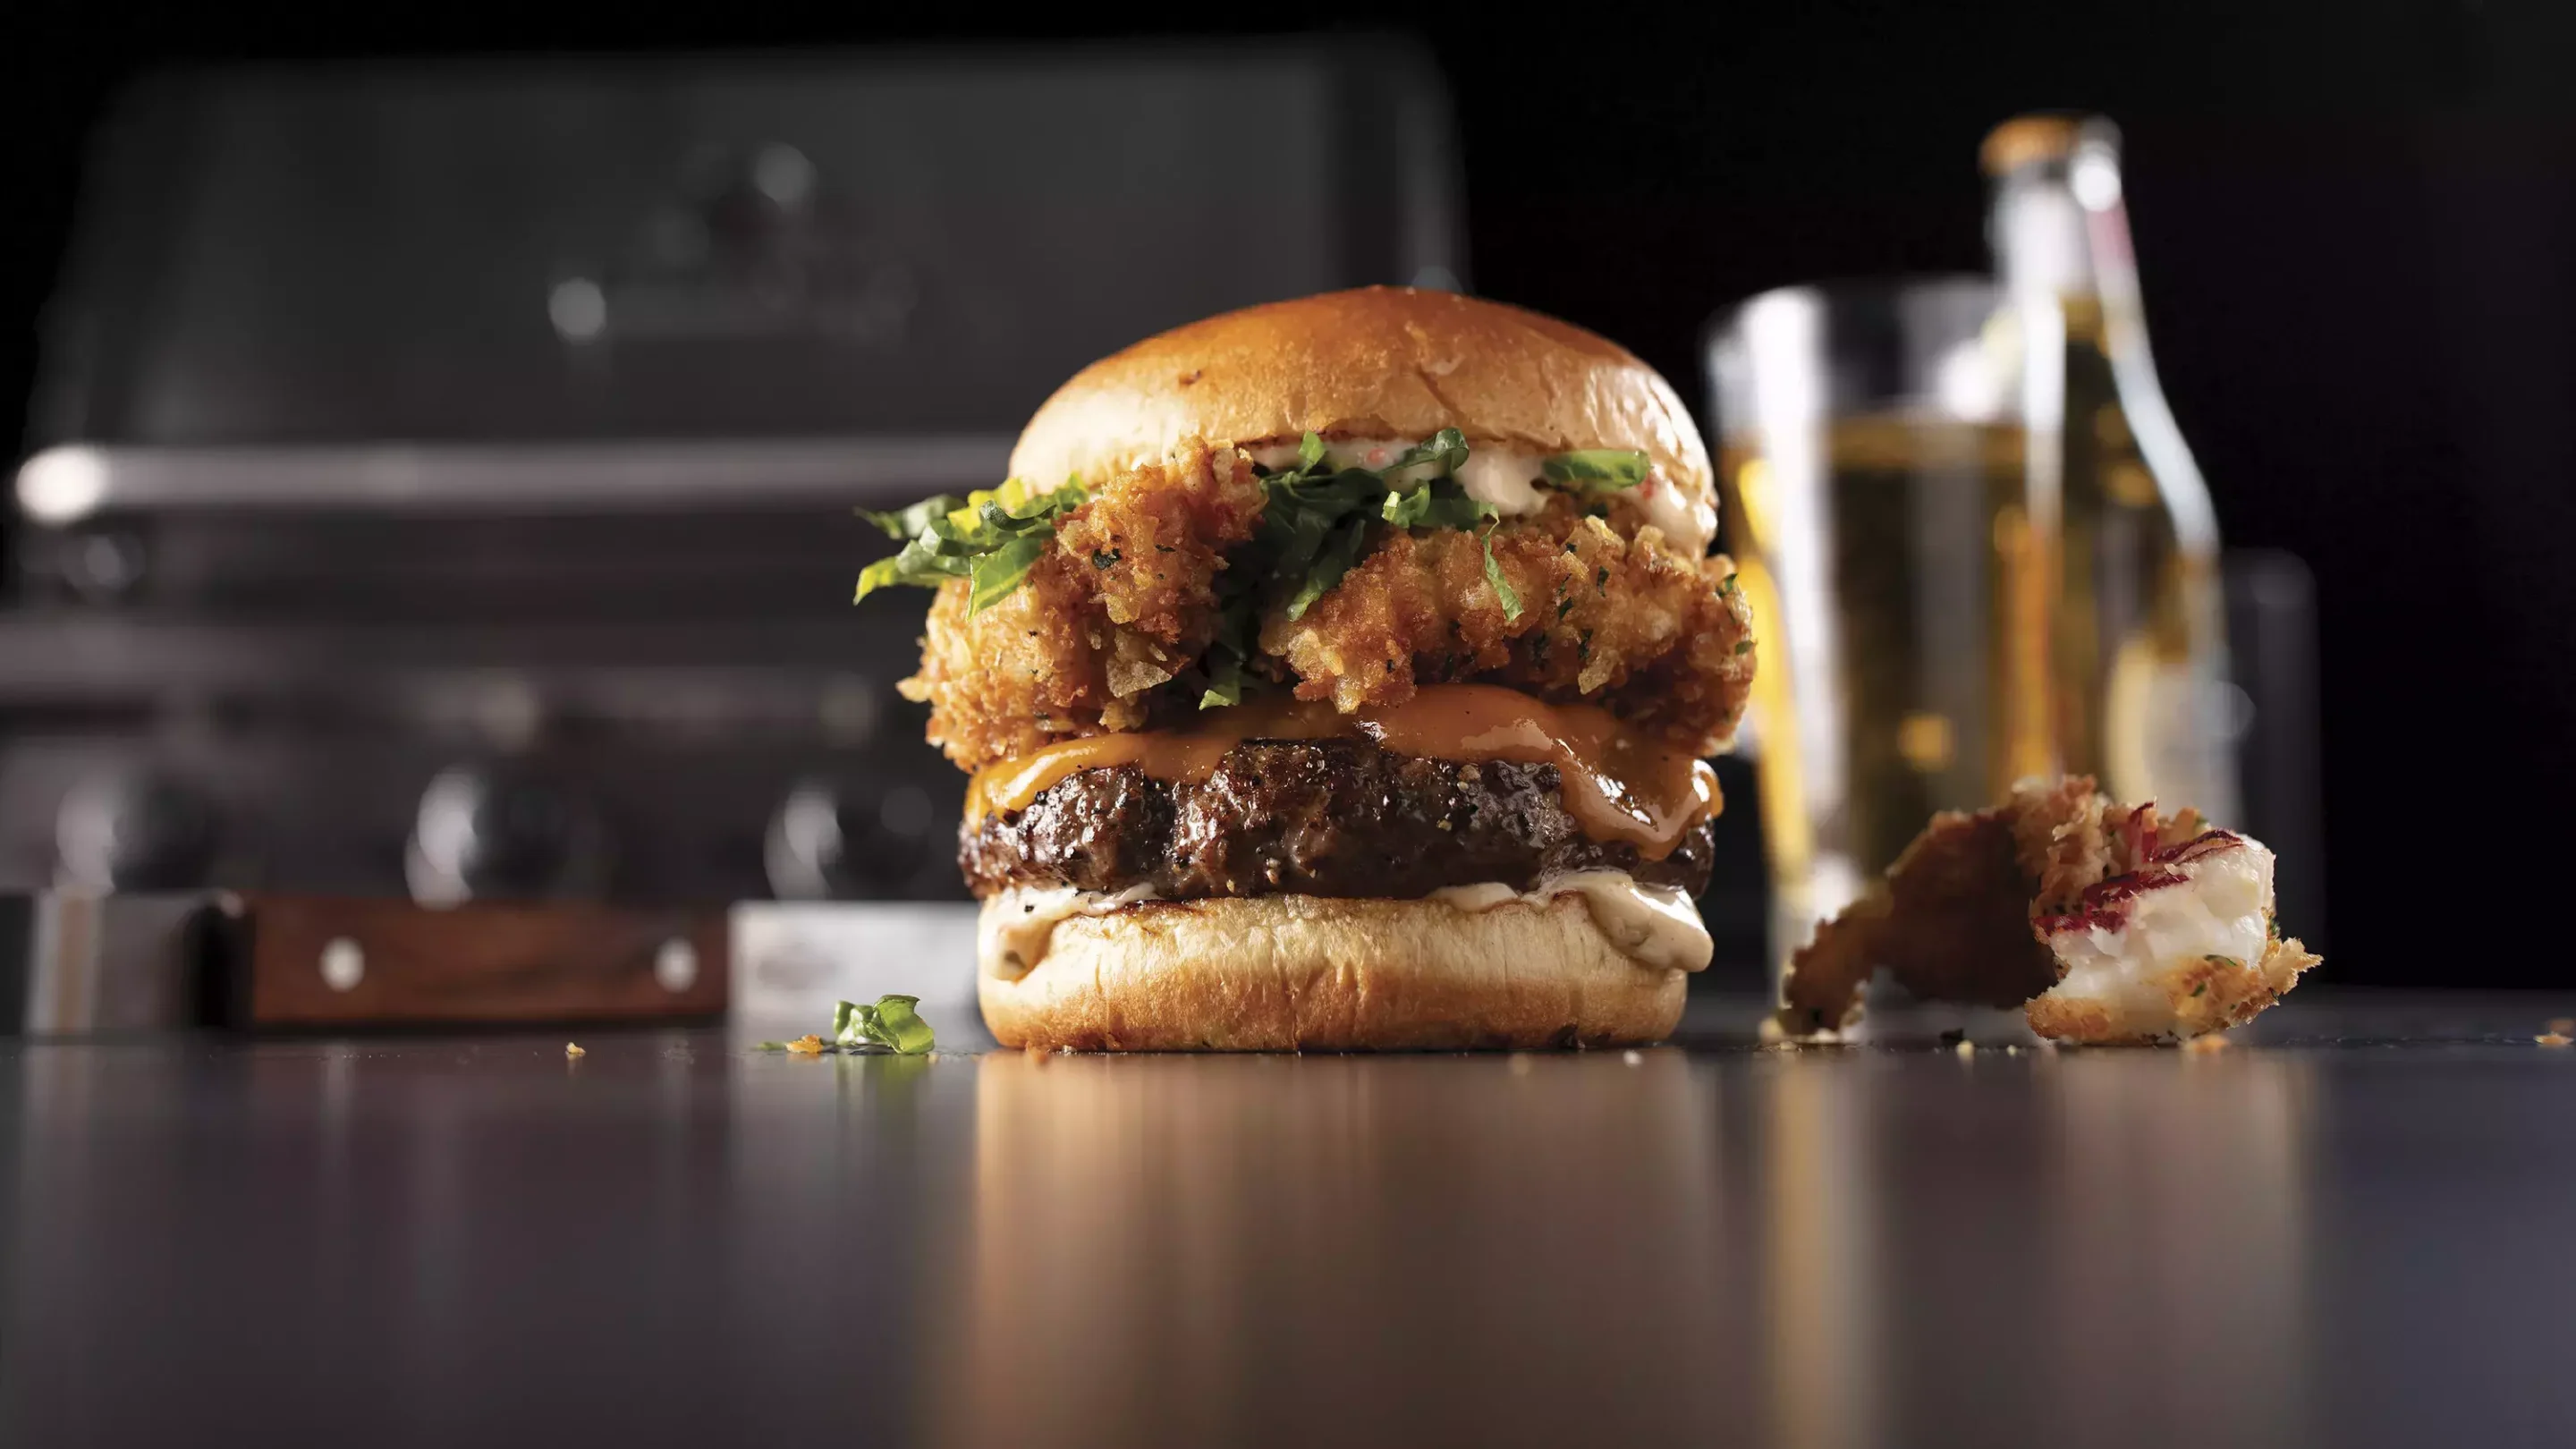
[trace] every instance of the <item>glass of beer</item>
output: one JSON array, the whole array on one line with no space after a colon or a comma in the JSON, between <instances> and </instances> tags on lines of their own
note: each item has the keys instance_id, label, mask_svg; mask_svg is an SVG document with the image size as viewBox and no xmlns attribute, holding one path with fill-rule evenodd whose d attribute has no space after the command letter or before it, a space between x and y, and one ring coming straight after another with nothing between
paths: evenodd
<instances>
[{"instance_id":1,"label":"glass of beer","mask_svg":"<svg viewBox=\"0 0 2576 1449\"><path fill-rule=\"evenodd\" d=\"M1723 316L1708 340L1724 529L1763 649L1743 742L1754 759L1772 887L1771 952L1775 974L1819 922L1847 905L1941 809L1977 809L2001 799L2015 779L2055 769L2048 611L2056 533L2052 497L2034 490L2026 463L2020 323L1991 282L1966 278L1770 291Z\"/></svg>"}]
</instances>

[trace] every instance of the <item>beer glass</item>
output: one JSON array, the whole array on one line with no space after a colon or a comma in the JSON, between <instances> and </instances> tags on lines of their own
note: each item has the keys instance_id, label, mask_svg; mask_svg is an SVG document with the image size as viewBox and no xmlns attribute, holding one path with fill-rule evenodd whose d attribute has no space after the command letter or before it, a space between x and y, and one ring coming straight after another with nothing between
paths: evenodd
<instances>
[{"instance_id":1,"label":"beer glass","mask_svg":"<svg viewBox=\"0 0 2576 1449\"><path fill-rule=\"evenodd\" d=\"M1722 521L1763 649L1743 742L1754 759L1773 890L1770 929L1774 974L1822 918L1842 909L1942 809L1977 809L2001 799L2015 779L2055 769L2048 625L2056 530L2046 489L2034 490L2025 454L2021 321L1989 281L1963 278L1775 291L1753 298L1719 321L1707 344L1718 433Z\"/></svg>"}]
</instances>

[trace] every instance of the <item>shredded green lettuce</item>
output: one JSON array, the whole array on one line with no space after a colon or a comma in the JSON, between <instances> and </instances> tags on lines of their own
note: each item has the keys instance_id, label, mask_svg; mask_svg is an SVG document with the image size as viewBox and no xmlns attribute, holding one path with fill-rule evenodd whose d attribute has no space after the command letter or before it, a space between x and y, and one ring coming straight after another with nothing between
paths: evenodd
<instances>
[{"instance_id":1,"label":"shredded green lettuce","mask_svg":"<svg viewBox=\"0 0 2576 1449\"><path fill-rule=\"evenodd\" d=\"M1470 453L1462 432L1452 427L1406 450L1381 469L1327 467L1324 440L1314 434L1305 435L1297 467L1265 478L1266 504L1261 527L1242 557L1229 560L1229 572L1246 571L1262 576L1268 596L1285 598L1285 617L1297 621L1354 566L1365 551L1370 524L1467 530L1498 516L1494 506L1469 497L1454 475ZM1398 476L1427 466L1437 471L1408 481Z\"/></svg>"},{"instance_id":2,"label":"shredded green lettuce","mask_svg":"<svg viewBox=\"0 0 2576 1449\"><path fill-rule=\"evenodd\" d=\"M878 589L898 585L936 587L953 577L970 579L970 613L978 613L1013 592L1052 543L1061 517L1088 500L1088 492L1076 479L1047 494L1033 494L1023 480L1012 479L996 490L980 490L962 501L945 494L894 512L861 511L861 516L905 545L895 554L868 565L860 574L855 599L863 600Z\"/></svg>"},{"instance_id":3,"label":"shredded green lettuce","mask_svg":"<svg viewBox=\"0 0 2576 1449\"><path fill-rule=\"evenodd\" d=\"M1522 602L1517 592L1507 580L1492 551L1493 530L1489 528L1482 535L1484 573L1489 583L1494 589L1504 609L1507 621L1517 621L1523 611Z\"/></svg>"},{"instance_id":4,"label":"shredded green lettuce","mask_svg":"<svg viewBox=\"0 0 2576 1449\"><path fill-rule=\"evenodd\" d=\"M1378 526L1479 531L1486 577L1509 620L1518 621L1524 606L1492 551L1498 509L1468 495L1457 476L1471 450L1461 431L1451 427L1405 450L1383 468L1333 467L1323 437L1305 433L1294 465L1262 476L1266 504L1253 537L1230 555L1217 583L1220 626L1201 664L1183 679L1200 690L1201 709L1240 704L1257 651L1258 619L1272 607L1298 621L1358 564ZM1040 496L1017 479L961 499L944 494L893 512L862 511L861 515L904 547L861 571L856 598L897 584L934 587L953 577L970 580L969 613L981 612L1017 589L1052 544L1060 519L1090 497L1078 479ZM1542 482L1561 490L1590 494L1625 490L1644 480L1652 465L1643 452L1597 448L1560 453L1541 460ZM1116 563L1115 554L1094 557L1098 568Z\"/></svg>"},{"instance_id":5,"label":"shredded green lettuce","mask_svg":"<svg viewBox=\"0 0 2576 1449\"><path fill-rule=\"evenodd\" d=\"M1468 497L1455 475L1470 453L1464 435L1453 427L1405 450L1382 468L1332 467L1322 437L1306 433L1295 466L1264 475L1265 507L1254 537L1229 558L1219 582L1222 621L1203 672L1202 709L1232 705L1242 699L1246 668L1255 658L1259 617L1274 605L1291 621L1299 620L1354 567L1366 552L1375 526L1469 529L1498 517L1493 506ZM1508 615L1518 617L1518 601L1506 585L1502 590Z\"/></svg>"},{"instance_id":6,"label":"shredded green lettuce","mask_svg":"<svg viewBox=\"0 0 2576 1449\"><path fill-rule=\"evenodd\" d=\"M1200 709L1232 706L1241 702L1244 685L1242 659L1231 650L1221 651L1212 649L1205 670L1206 677L1199 704Z\"/></svg>"},{"instance_id":7,"label":"shredded green lettuce","mask_svg":"<svg viewBox=\"0 0 2576 1449\"><path fill-rule=\"evenodd\" d=\"M939 494L898 511L888 512L860 509L858 514L897 542L907 541L931 528L933 521L970 507L969 501L950 494Z\"/></svg>"}]
</instances>

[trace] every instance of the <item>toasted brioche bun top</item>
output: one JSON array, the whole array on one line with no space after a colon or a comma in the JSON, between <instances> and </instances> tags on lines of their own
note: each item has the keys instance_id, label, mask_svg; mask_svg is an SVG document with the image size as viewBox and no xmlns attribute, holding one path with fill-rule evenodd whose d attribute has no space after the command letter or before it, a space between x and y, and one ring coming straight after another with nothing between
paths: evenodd
<instances>
[{"instance_id":1,"label":"toasted brioche bun top","mask_svg":"<svg viewBox=\"0 0 2576 1449\"><path fill-rule=\"evenodd\" d=\"M1297 440L1309 431L1331 437L1420 439L1454 426L1469 439L1540 455L1600 447L1642 451L1686 497L1707 502L1713 492L1710 465L1702 440L1676 394L1659 374L1624 349L1586 330L1518 308L1444 292L1374 286L1257 306L1196 322L1141 342L1079 371L1037 411L1011 454L1010 473L1036 488L1050 490L1072 476L1094 482L1122 468L1160 460L1185 439L1250 446Z\"/></svg>"}]
</instances>

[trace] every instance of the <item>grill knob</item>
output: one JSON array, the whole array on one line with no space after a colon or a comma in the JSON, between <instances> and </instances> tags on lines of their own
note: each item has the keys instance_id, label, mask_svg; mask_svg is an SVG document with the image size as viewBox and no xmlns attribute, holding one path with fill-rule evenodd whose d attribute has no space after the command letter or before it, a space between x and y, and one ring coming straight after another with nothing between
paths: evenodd
<instances>
[{"instance_id":1,"label":"grill knob","mask_svg":"<svg viewBox=\"0 0 2576 1449\"><path fill-rule=\"evenodd\" d=\"M66 886L93 891L145 891L190 889L207 885L219 842L218 809L206 794L179 777L149 770L98 776L75 788L65 799L56 818L57 865Z\"/></svg>"},{"instance_id":2,"label":"grill knob","mask_svg":"<svg viewBox=\"0 0 2576 1449\"><path fill-rule=\"evenodd\" d=\"M948 868L947 854L934 839L934 811L928 794L918 786L898 785L879 793L859 791L828 782L808 781L794 788L773 817L766 842L766 868L774 892L783 899L856 899L909 895L931 872Z\"/></svg>"},{"instance_id":3,"label":"grill knob","mask_svg":"<svg viewBox=\"0 0 2576 1449\"><path fill-rule=\"evenodd\" d=\"M468 899L530 899L589 894L597 889L605 872L606 838L599 821L577 798L529 772L488 766L459 766L440 773L422 793L406 858L406 872L416 900L440 905Z\"/></svg>"}]
</instances>

